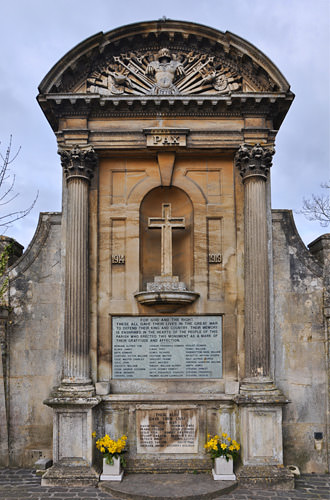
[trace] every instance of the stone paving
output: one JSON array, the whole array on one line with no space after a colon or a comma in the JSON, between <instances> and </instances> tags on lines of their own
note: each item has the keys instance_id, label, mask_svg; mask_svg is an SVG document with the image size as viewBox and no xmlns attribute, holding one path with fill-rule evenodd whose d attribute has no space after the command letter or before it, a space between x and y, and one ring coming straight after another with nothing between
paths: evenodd
<instances>
[{"instance_id":1,"label":"stone paving","mask_svg":"<svg viewBox=\"0 0 330 500\"><path fill-rule=\"evenodd\" d=\"M34 470L17 468L14 469L0 468L0 500L7 500L19 499L42 500L50 499L63 500L75 500L79 499L86 500L102 499L115 500L114 498L97 488L85 487L81 488L65 487L41 487L40 482L40 478L35 475ZM296 489L288 491L280 490L255 490L239 488L230 493L218 498L218 500L224 499L233 500L268 500L272 499L281 500L300 500L304 499L319 500L330 500L330 475L305 474L296 481Z\"/></svg>"}]
</instances>

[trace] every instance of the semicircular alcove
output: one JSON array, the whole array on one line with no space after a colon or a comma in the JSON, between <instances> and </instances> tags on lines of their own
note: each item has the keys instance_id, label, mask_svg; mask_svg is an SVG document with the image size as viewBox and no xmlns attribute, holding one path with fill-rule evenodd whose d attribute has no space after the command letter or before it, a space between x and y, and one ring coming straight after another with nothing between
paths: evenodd
<instances>
[{"instance_id":1,"label":"semicircular alcove","mask_svg":"<svg viewBox=\"0 0 330 500\"><path fill-rule=\"evenodd\" d=\"M162 210L163 204L170 204L171 218L184 219L182 223L183 228L172 227L172 262L173 276L178 276L180 281L184 282L188 289L192 289L193 261L193 207L190 199L184 191L176 187L157 187L149 192L144 198L140 207L140 261L141 277L140 290L146 289L146 283L154 280L155 276L161 276L161 229L150 227L149 218L162 218Z\"/></svg>"}]
</instances>

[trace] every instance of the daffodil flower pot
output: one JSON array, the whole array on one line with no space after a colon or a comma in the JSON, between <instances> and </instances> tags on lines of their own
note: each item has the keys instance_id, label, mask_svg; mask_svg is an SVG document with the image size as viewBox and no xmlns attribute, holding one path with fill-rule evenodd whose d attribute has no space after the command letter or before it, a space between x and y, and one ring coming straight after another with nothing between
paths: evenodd
<instances>
[{"instance_id":1,"label":"daffodil flower pot","mask_svg":"<svg viewBox=\"0 0 330 500\"><path fill-rule=\"evenodd\" d=\"M124 471L121 470L120 458L117 458L113 457L113 464L111 465L106 463L106 458L103 458L103 472L100 477L101 482L102 481L122 481Z\"/></svg>"},{"instance_id":2,"label":"daffodil flower pot","mask_svg":"<svg viewBox=\"0 0 330 500\"><path fill-rule=\"evenodd\" d=\"M225 457L218 457L214 459L214 467L212 470L212 472L214 480L235 480L236 478L235 474L233 472L233 460L230 458L228 462Z\"/></svg>"}]
</instances>

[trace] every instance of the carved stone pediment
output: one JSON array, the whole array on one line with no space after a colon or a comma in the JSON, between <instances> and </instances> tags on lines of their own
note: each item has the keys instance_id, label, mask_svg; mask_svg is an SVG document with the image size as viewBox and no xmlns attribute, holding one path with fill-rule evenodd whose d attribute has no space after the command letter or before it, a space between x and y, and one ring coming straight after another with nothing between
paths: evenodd
<instances>
[{"instance_id":1,"label":"carved stone pediment","mask_svg":"<svg viewBox=\"0 0 330 500\"><path fill-rule=\"evenodd\" d=\"M88 75L86 89L87 93L97 93L104 96L133 95L192 95L225 94L242 89L242 77L234 70L224 64L214 56L202 52L183 50L173 52L166 46L155 52L150 50L146 51L141 50L112 56L109 61L104 61Z\"/></svg>"},{"instance_id":2,"label":"carved stone pediment","mask_svg":"<svg viewBox=\"0 0 330 500\"><path fill-rule=\"evenodd\" d=\"M70 93L98 95L106 97L161 95L192 96L204 95L219 96L237 92L289 92L289 84L273 63L262 53L248 42L229 32L224 33L201 25L178 21L167 20L162 22L154 21L125 26L106 33L99 33L86 40L73 49L57 63L40 84L39 88L41 95Z\"/></svg>"}]
</instances>

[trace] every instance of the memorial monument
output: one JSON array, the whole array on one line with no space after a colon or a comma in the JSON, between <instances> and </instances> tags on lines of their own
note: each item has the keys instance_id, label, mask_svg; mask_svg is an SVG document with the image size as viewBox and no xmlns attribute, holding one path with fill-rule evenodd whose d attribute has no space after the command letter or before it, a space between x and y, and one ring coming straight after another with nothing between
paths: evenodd
<instances>
[{"instance_id":1,"label":"memorial monument","mask_svg":"<svg viewBox=\"0 0 330 500\"><path fill-rule=\"evenodd\" d=\"M236 35L188 22L164 20L134 24L90 37L69 52L51 69L39 86L38 102L57 138L59 158L63 169L63 213L42 215L36 235L26 253L10 268L12 323L1 322L4 334L10 338L10 371L3 373L4 386L11 383L10 404L6 410L3 430L12 451L2 448L2 460L14 464L28 464L40 456L53 454L54 466L43 476L43 484L94 484L97 459L92 432L114 436L128 435L127 470L136 472L211 471L211 462L204 449L207 434L225 432L241 443L241 465L238 474L240 482L292 486L292 476L285 466L293 462L307 472L323 472L327 467L327 359L323 344L328 334L330 304L327 277L329 266L329 235L323 235L306 250L297 234L289 211L270 210L270 176L276 136L294 97L284 76L260 50ZM27 411L15 416L14 408L26 400ZM313 410L306 403L313 393Z\"/></svg>"}]
</instances>

